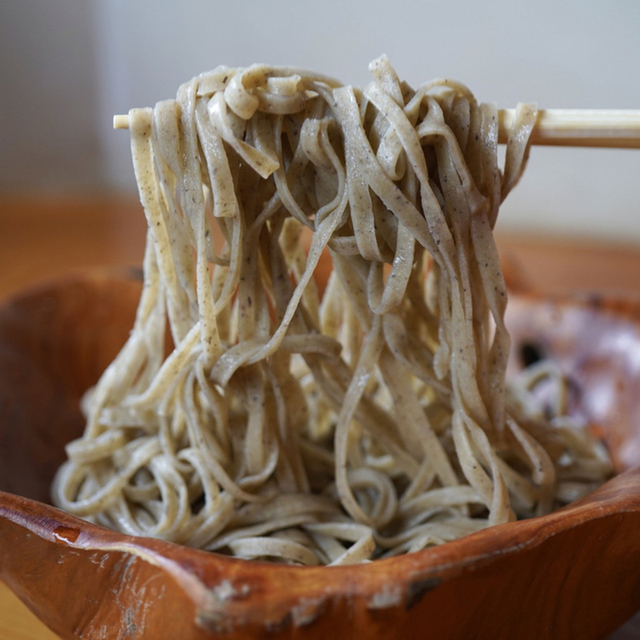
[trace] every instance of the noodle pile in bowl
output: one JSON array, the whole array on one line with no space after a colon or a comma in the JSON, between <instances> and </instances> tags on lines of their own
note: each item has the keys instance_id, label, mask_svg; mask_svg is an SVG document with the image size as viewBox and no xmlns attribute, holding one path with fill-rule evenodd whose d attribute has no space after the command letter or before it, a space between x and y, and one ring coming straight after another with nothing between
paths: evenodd
<instances>
[{"instance_id":1,"label":"noodle pile in bowl","mask_svg":"<svg viewBox=\"0 0 640 640\"><path fill-rule=\"evenodd\" d=\"M508 143L503 171L497 165L497 109L477 102L465 86L448 80L434 81L415 90L399 79L384 56L370 64L373 81L363 92L304 70L257 65L244 69L217 68L181 86L176 99L129 112L134 166L149 229L144 265L144 287L131 337L83 404L88 421L84 437L67 445L68 460L59 471L52 490L55 503L67 511L128 534L150 536L246 558L274 559L299 564L345 564L412 551L451 540L487 526L545 513L603 482L611 468L602 446L562 415L547 415L524 386L511 390L504 381L510 340L503 321L507 295L492 234L500 204L522 173L537 110L521 104ZM322 254L328 249L334 266L323 295L312 277ZM313 232L306 252L303 230Z\"/></svg>"}]
</instances>

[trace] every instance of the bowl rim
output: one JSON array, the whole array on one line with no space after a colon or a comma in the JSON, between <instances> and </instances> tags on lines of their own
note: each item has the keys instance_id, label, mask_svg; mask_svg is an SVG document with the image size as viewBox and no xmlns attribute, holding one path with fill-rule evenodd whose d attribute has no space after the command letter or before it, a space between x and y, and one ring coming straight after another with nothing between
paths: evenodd
<instances>
[{"instance_id":1,"label":"bowl rim","mask_svg":"<svg viewBox=\"0 0 640 640\"><path fill-rule=\"evenodd\" d=\"M538 546L561 532L622 513L640 513L640 467L620 473L585 497L547 515L491 526L442 545L415 552L355 565L337 566L297 566L236 558L157 539L126 535L83 520L45 503L0 491L0 517L57 546L63 552L120 551L151 564L171 576L194 604L200 621L218 621L222 615L230 626L279 621L303 601L345 597L362 602L368 609L398 607L411 608L425 593L466 572L476 570L498 559L504 559ZM253 598L243 587L250 583L260 599ZM296 588L281 590L281 584L290 584Z\"/></svg>"}]
</instances>

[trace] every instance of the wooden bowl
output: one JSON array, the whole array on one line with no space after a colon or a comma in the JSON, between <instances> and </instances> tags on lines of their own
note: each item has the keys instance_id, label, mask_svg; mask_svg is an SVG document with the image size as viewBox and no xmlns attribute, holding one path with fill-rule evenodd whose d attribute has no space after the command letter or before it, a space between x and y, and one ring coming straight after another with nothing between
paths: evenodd
<instances>
[{"instance_id":1,"label":"wooden bowl","mask_svg":"<svg viewBox=\"0 0 640 640\"><path fill-rule=\"evenodd\" d=\"M593 419L612 448L620 474L586 499L550 515L491 528L433 549L358 566L301 568L238 560L151 539L130 537L87 523L47 505L51 475L63 459L63 444L82 433L83 424L77 407L81 393L95 381L123 343L131 326L141 285L138 278L93 275L34 290L6 303L0 310L0 490L0 576L31 609L62 638L120 639L291 638L528 638L579 639L602 638L640 609L640 472L632 467L639 465L640 304L617 304L598 300L571 302L526 298L513 303L511 315L516 355L523 342L536 344L548 355L558 354L579 388L575 409Z\"/></svg>"}]
</instances>

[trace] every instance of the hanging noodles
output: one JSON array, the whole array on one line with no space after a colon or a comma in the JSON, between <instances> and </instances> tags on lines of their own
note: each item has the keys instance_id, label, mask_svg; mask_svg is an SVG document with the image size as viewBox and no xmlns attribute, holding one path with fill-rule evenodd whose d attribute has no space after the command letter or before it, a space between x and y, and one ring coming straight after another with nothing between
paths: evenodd
<instances>
[{"instance_id":1,"label":"hanging noodles","mask_svg":"<svg viewBox=\"0 0 640 640\"><path fill-rule=\"evenodd\" d=\"M611 470L604 452L586 433L560 418L547 419L524 385L515 393L504 385L509 339L503 320L507 296L492 233L500 203L518 180L526 161L536 108L520 105L508 142L503 172L497 165L497 109L477 102L465 86L441 79L414 90L399 79L385 57L371 63L373 82L362 92L315 73L260 65L243 69L217 68L180 87L177 99L129 112L134 168L149 228L141 299L130 339L85 402L87 425L84 437L68 445L68 460L59 471L53 488L54 501L67 511L129 534L152 536L245 558L265 558L303 564L344 564L422 549L492 525L547 512L601 482ZM312 275L327 249L334 264L323 296Z\"/></svg>"}]
</instances>

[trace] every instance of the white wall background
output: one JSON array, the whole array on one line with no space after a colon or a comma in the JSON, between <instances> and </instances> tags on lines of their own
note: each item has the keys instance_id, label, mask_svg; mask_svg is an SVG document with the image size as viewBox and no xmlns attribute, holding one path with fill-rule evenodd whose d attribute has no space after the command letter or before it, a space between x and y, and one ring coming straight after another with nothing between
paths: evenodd
<instances>
[{"instance_id":1,"label":"white wall background","mask_svg":"<svg viewBox=\"0 0 640 640\"><path fill-rule=\"evenodd\" d=\"M467 83L479 99L510 108L520 101L535 101L542 108L640 108L640 2L636 0L538 0L534 3L514 0L324 0L320 3L293 0L1 0L0 15L0 188L134 188L126 132L111 130L111 115L173 96L179 84L198 73L221 64L237 66L260 62L308 67L337 77L345 82L362 85L368 82L367 62L385 52L400 75L415 85L439 75L453 77ZM523 181L504 206L500 228L595 237L640 243L640 150L606 150L535 148Z\"/></svg>"}]
</instances>

